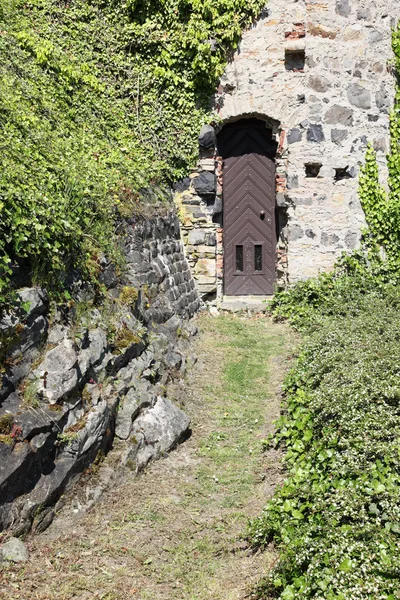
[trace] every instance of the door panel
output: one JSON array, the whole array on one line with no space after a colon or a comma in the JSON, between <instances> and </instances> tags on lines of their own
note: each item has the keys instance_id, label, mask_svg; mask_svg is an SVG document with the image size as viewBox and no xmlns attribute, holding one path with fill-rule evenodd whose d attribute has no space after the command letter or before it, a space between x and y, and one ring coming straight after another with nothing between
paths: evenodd
<instances>
[{"instance_id":1,"label":"door panel","mask_svg":"<svg viewBox=\"0 0 400 600\"><path fill-rule=\"evenodd\" d=\"M224 159L223 170L224 214L224 294L229 295L268 295L274 292L276 239L275 216L275 163L274 158L276 146L269 137L264 125L259 122L253 127L254 119L231 125L227 133L219 136L219 148Z\"/></svg>"}]
</instances>

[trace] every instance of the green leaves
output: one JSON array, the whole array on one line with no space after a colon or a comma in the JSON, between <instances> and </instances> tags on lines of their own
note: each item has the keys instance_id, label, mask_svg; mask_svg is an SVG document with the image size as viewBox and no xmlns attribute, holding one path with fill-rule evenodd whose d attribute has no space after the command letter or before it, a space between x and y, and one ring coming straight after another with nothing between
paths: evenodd
<instances>
[{"instance_id":1,"label":"green leaves","mask_svg":"<svg viewBox=\"0 0 400 600\"><path fill-rule=\"evenodd\" d=\"M66 4L46 0L3 0L0 9L0 52L2 57L0 71L0 302L9 286L10 262L26 257L34 267L36 279L52 284L60 282L71 267L77 267L86 278L92 277L97 254L115 252L114 222L118 214L129 216L138 209L138 201L143 189L168 186L186 175L198 152L196 133L204 122L210 121L209 101L218 76L223 70L228 50L236 45L243 27L250 23L264 3L259 0L158 0L147 1L135 0L108 2L77 0Z\"/></svg>"},{"instance_id":2,"label":"green leaves","mask_svg":"<svg viewBox=\"0 0 400 600\"><path fill-rule=\"evenodd\" d=\"M287 473L286 481L266 506L261 516L250 524L249 536L255 545L264 547L272 541L279 547L280 559L259 586L259 598L265 600L273 597L309 600L316 597L327 600L397 596L400 564L400 378L400 292L397 286L384 285L377 291L369 279L336 274L300 285L284 297L286 313L294 312L306 335L294 366L285 383L285 410L277 425L275 444L284 448ZM304 297L308 303L307 312L296 312L295 299L301 307Z\"/></svg>"},{"instance_id":3,"label":"green leaves","mask_svg":"<svg viewBox=\"0 0 400 600\"><path fill-rule=\"evenodd\" d=\"M348 573L354 569L356 565L355 564L350 558L346 558L339 564L338 569L343 572L346 573Z\"/></svg>"},{"instance_id":4,"label":"green leaves","mask_svg":"<svg viewBox=\"0 0 400 600\"><path fill-rule=\"evenodd\" d=\"M376 155L370 143L367 150L365 164L361 171L359 192L361 203L363 207L368 225L368 229L363 236L363 247L369 270L376 279L385 282L399 283L400 277L400 150L399 146L400 132L400 99L399 90L397 90L395 104L390 121L391 144L390 152L387 157L389 193L382 187L379 178L379 171L376 159ZM395 56L396 70L399 71L400 65L400 24L393 33L392 45Z\"/></svg>"}]
</instances>

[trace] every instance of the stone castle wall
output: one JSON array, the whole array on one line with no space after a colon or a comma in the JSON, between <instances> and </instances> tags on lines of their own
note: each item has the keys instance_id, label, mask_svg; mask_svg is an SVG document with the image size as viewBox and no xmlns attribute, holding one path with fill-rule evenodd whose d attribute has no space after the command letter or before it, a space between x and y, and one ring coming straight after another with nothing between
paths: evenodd
<instances>
[{"instance_id":1,"label":"stone castle wall","mask_svg":"<svg viewBox=\"0 0 400 600\"><path fill-rule=\"evenodd\" d=\"M277 255L278 280L291 283L330 269L338 255L357 246L364 217L357 193L360 167L364 161L367 143L371 142L377 151L383 182L385 178L385 159L389 146L389 116L394 96L394 76L391 70L391 30L400 17L400 5L397 0L378 1L372 0L300 0L294 3L283 0L269 0L263 15L253 28L245 32L239 47L221 79L214 103L222 124L245 117L260 117L272 128L279 146L277 161L277 204L280 217L280 236ZM202 229L198 220L202 212L208 228L222 231L223 218L215 219L215 212L222 209L222 194L216 181L214 195L203 196L197 193L193 182L203 171L212 170L209 156L202 150L198 171L192 175L192 203L198 201L195 220L186 219L186 228L188 255L200 275L200 290L202 276L208 290L217 290L218 274L221 270L222 248L217 268L218 248L213 246L213 267L210 253L197 255L190 240L197 238L190 228ZM198 261L204 258L209 261L199 269ZM192 204L187 204L183 197L184 213ZM218 179L218 160L214 166Z\"/></svg>"}]
</instances>

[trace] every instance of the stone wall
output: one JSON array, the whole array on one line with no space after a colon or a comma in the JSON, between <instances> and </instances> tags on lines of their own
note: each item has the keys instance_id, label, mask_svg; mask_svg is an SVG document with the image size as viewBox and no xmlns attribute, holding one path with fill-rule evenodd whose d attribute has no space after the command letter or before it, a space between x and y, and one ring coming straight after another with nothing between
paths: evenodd
<instances>
[{"instance_id":1,"label":"stone wall","mask_svg":"<svg viewBox=\"0 0 400 600\"><path fill-rule=\"evenodd\" d=\"M278 280L294 282L331 268L337 256L344 250L351 250L357 246L364 217L357 194L359 169L364 160L367 143L371 141L377 152L383 183L386 177L385 158L389 145L389 115L394 95L394 77L390 66L391 52L391 29L400 17L400 4L395 0L380 2L373 0L300 0L293 2L282 0L270 0L263 14L253 28L244 33L240 46L222 77L214 102L222 124L245 117L260 117L272 129L280 148L277 160L277 204L281 222L277 256ZM215 206L222 208L221 188L214 197L210 196L196 204L203 210L191 211L188 196L182 200L185 211L195 215L194 228L199 227L200 212L207 213L207 228L211 228ZM217 288L217 269L212 267L202 242L201 259L206 258L207 286ZM201 157L196 177L202 170L211 171L211 156ZM194 254L188 234L188 255ZM215 170L217 176L219 167L217 160Z\"/></svg>"},{"instance_id":2,"label":"stone wall","mask_svg":"<svg viewBox=\"0 0 400 600\"><path fill-rule=\"evenodd\" d=\"M124 223L121 237L126 264L122 271L104 257L102 261L101 278L107 290L100 296L82 283L76 273L71 276L70 288L71 299L61 308L50 310L46 292L40 288L26 287L17 291L19 298L14 309L0 319L2 381L0 396L0 529L11 527L16 535L23 535L32 528L40 532L51 522L61 495L93 461L98 460L111 446L120 444L120 460L138 471L152 458L168 451L184 436L189 426L189 419L168 397L168 382L183 375L188 364L189 341L196 329L189 319L199 308L200 302L180 240L179 223L175 213L168 213L161 217Z\"/></svg>"},{"instance_id":3,"label":"stone wall","mask_svg":"<svg viewBox=\"0 0 400 600\"><path fill-rule=\"evenodd\" d=\"M223 249L222 238L222 166L215 154L215 132L212 126L204 126L199 137L199 151L200 155L198 167L188 178L176 186L174 198L181 224L182 240L186 250L186 255L194 277L201 297L206 300L213 300L218 295L222 295L222 279L223 275L222 264Z\"/></svg>"}]
</instances>

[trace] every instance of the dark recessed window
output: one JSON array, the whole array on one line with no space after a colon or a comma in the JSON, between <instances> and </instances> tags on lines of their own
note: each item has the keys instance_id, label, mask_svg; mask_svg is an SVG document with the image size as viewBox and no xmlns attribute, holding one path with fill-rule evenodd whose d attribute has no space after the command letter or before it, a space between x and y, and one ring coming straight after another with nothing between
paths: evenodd
<instances>
[{"instance_id":1,"label":"dark recessed window","mask_svg":"<svg viewBox=\"0 0 400 600\"><path fill-rule=\"evenodd\" d=\"M335 168L335 181L339 181L352 178L352 174L349 171L349 167L347 166L343 168Z\"/></svg>"},{"instance_id":2,"label":"dark recessed window","mask_svg":"<svg viewBox=\"0 0 400 600\"><path fill-rule=\"evenodd\" d=\"M237 245L236 248L236 271L239 272L243 272L243 245Z\"/></svg>"},{"instance_id":3,"label":"dark recessed window","mask_svg":"<svg viewBox=\"0 0 400 600\"><path fill-rule=\"evenodd\" d=\"M305 165L305 169L306 177L309 178L314 178L318 177L319 174L322 167L322 163L316 163L312 162L314 163L306 163Z\"/></svg>"},{"instance_id":4,"label":"dark recessed window","mask_svg":"<svg viewBox=\"0 0 400 600\"><path fill-rule=\"evenodd\" d=\"M285 69L289 71L299 72L303 72L305 65L305 50L296 52L286 51L285 54Z\"/></svg>"},{"instance_id":5,"label":"dark recessed window","mask_svg":"<svg viewBox=\"0 0 400 600\"><path fill-rule=\"evenodd\" d=\"M254 248L254 262L255 268L253 269L257 272L261 272L262 270L262 245L255 245Z\"/></svg>"}]
</instances>

